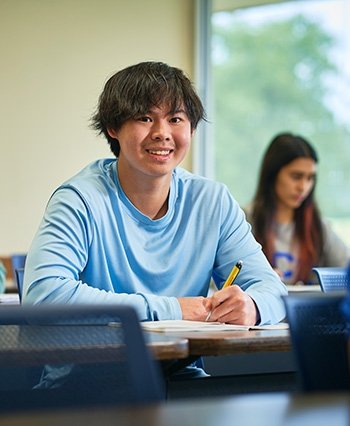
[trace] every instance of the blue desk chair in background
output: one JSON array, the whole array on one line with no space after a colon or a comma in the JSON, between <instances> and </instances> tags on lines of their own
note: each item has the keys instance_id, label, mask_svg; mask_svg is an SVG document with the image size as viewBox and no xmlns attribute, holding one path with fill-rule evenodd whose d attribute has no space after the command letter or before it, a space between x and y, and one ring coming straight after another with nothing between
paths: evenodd
<instances>
[{"instance_id":1,"label":"blue desk chair in background","mask_svg":"<svg viewBox=\"0 0 350 426\"><path fill-rule=\"evenodd\" d=\"M350 390L350 376L347 349L347 321L344 315L342 306L345 299L345 293L323 293L312 294L294 293L283 298L287 313L287 319L289 324L293 351L299 376L300 390L307 392L332 391L339 391Z\"/></svg>"},{"instance_id":2,"label":"blue desk chair in background","mask_svg":"<svg viewBox=\"0 0 350 426\"><path fill-rule=\"evenodd\" d=\"M324 292L339 291L346 290L347 286L347 268L335 267L314 267L313 271L320 286L322 291Z\"/></svg>"},{"instance_id":3,"label":"blue desk chair in background","mask_svg":"<svg viewBox=\"0 0 350 426\"><path fill-rule=\"evenodd\" d=\"M15 280L16 274L16 270L18 269L22 269L25 267L25 263L27 254L25 253L15 253L17 254L13 254L9 257L11 258L12 274L12 275Z\"/></svg>"},{"instance_id":4,"label":"blue desk chair in background","mask_svg":"<svg viewBox=\"0 0 350 426\"><path fill-rule=\"evenodd\" d=\"M18 292L20 301L21 303L23 284L23 279L25 263L27 254L25 253L19 253L11 255L12 275L17 287Z\"/></svg>"}]
</instances>

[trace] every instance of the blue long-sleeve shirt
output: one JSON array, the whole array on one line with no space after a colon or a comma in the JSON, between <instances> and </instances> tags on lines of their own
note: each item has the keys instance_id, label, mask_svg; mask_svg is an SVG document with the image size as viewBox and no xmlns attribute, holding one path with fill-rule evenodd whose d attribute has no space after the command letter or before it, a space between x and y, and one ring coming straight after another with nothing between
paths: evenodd
<instances>
[{"instance_id":1,"label":"blue long-sleeve shirt","mask_svg":"<svg viewBox=\"0 0 350 426\"><path fill-rule=\"evenodd\" d=\"M235 282L253 298L259 310L261 323L275 323L284 318L285 314L281 296L288 291L270 266L253 236L243 212L224 185L190 173L180 168L175 169L172 176L167 215L154 221L143 214L128 200L119 183L115 159L102 159L92 163L59 187L49 201L41 224L27 256L24 283L23 303L128 303L135 307L141 320L182 319L178 297L207 295L211 277L220 289L235 262L241 259L244 265Z\"/></svg>"}]
</instances>

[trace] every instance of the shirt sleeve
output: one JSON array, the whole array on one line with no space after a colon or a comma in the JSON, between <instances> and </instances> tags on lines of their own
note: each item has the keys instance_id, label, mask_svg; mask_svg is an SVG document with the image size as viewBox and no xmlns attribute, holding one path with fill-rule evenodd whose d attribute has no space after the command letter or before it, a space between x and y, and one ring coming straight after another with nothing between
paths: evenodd
<instances>
[{"instance_id":1,"label":"shirt sleeve","mask_svg":"<svg viewBox=\"0 0 350 426\"><path fill-rule=\"evenodd\" d=\"M98 287L97 283L87 283L80 280L79 276L86 264L91 242L94 237L93 219L82 197L70 188L63 188L54 193L48 204L41 224L27 255L22 300L24 304L54 303L59 304L73 303L90 304L129 304L135 308L141 321L143 320L181 319L182 315L180 305L177 298L138 293L130 294L113 292Z\"/></svg>"}]
</instances>

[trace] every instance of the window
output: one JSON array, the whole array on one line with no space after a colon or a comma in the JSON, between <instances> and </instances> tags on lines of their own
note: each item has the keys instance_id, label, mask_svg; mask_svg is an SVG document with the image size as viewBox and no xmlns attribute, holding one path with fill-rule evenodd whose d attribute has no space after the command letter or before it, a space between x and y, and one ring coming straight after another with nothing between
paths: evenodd
<instances>
[{"instance_id":1,"label":"window","mask_svg":"<svg viewBox=\"0 0 350 426\"><path fill-rule=\"evenodd\" d=\"M209 85L211 89L210 102L207 106L212 146L209 160L214 178L227 184L234 196L242 206L248 204L254 193L261 160L265 148L275 134L284 131L298 133L308 139L315 147L320 159L318 169L317 200L323 214L332 220L335 229L350 245L350 27L346 21L350 13L350 2L346 0L307 0L275 2L260 1L211 0L210 44ZM208 175L199 166L198 172Z\"/></svg>"}]
</instances>

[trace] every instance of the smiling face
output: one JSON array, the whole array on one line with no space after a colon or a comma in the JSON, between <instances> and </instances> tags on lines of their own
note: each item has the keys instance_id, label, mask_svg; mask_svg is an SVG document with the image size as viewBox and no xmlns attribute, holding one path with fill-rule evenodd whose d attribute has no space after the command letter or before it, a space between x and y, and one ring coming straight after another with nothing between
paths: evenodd
<instances>
[{"instance_id":1,"label":"smiling face","mask_svg":"<svg viewBox=\"0 0 350 426\"><path fill-rule=\"evenodd\" d=\"M317 166L313 159L304 157L301 157L294 160L285 166L281 168L276 178L275 185L275 192L277 200L277 207L287 209L293 210L297 209L308 196L314 187Z\"/></svg>"},{"instance_id":2,"label":"smiling face","mask_svg":"<svg viewBox=\"0 0 350 426\"><path fill-rule=\"evenodd\" d=\"M155 107L147 113L128 120L123 124L119 130L109 130L110 136L117 139L120 145L120 152L118 162L118 171L124 178L138 180L150 179L166 176L170 179L173 170L184 158L189 149L192 136L191 124L186 112L182 110L171 112L166 104L159 107Z\"/></svg>"}]
</instances>

